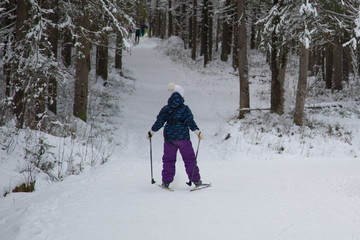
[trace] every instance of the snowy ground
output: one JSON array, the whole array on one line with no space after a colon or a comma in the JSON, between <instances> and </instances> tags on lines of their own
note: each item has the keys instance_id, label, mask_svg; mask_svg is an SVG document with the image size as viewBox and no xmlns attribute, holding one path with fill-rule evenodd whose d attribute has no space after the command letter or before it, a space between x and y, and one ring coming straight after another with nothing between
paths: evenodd
<instances>
[{"instance_id":1,"label":"snowy ground","mask_svg":"<svg viewBox=\"0 0 360 240\"><path fill-rule=\"evenodd\" d=\"M245 120L241 122L233 118L235 110L238 106L238 84L236 76L230 77L231 68L213 68L224 70L224 74L201 73L186 65L176 64L161 54L156 47L160 41L143 39L124 60L127 73L135 79L134 92L120 96L115 89L108 90L113 93L113 101L119 101L119 107L110 114L104 128L112 132L116 146L109 162L102 166L77 176L71 176L59 183L49 185L41 184L32 194L14 193L0 199L0 237L5 240L63 240L67 239L86 240L114 239L135 240L166 240L271 239L335 239L360 239L360 175L358 118L349 118L345 123L351 126L351 144L328 137L323 137L314 130L301 130L291 127L270 132L261 125L255 129ZM156 116L169 97L167 85L170 81L185 87L185 103L191 108L198 125L206 138L201 142L198 161L203 181L212 182L212 188L191 193L185 183L187 179L180 155L178 160L176 177L172 186L176 192L165 191L150 183L149 143L145 137ZM161 179L162 132L157 132L153 139L154 176L159 184ZM266 87L253 81L252 88L253 95L258 97L252 103L254 107L265 107L268 96ZM258 113L252 113L247 121L257 121ZM268 115L268 123L284 120ZM197 147L197 140L192 133L193 146ZM257 79L264 77L262 73L253 74ZM295 134L280 135L285 130Z\"/></svg>"}]
</instances>

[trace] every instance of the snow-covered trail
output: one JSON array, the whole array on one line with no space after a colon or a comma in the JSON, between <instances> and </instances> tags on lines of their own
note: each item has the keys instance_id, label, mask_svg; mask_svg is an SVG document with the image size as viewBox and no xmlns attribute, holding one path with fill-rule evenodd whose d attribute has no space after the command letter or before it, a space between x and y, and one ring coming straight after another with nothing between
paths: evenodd
<instances>
[{"instance_id":1,"label":"snow-covered trail","mask_svg":"<svg viewBox=\"0 0 360 240\"><path fill-rule=\"evenodd\" d=\"M185 103L191 108L198 125L205 135L211 135L215 133L219 127L219 124L223 124L224 120L228 116L237 108L237 96L232 94L227 93L229 86L217 82L198 73L185 68L179 64L175 64L162 56L156 48L158 40L143 39L141 44L135 47L130 55L127 55L124 61L126 68L130 70L135 79L135 93L126 99L125 108L127 123L126 132L126 141L131 141L130 146L133 146L139 143L144 143L144 137L154 122L158 113L166 103L170 95L167 89L168 83L173 82L184 87L185 91ZM154 143L154 154L160 153L153 158L161 158L162 151L161 150L163 141L162 134L162 130L160 130L153 139ZM146 148L146 152L141 152L141 147L137 152L141 158L148 155L148 149Z\"/></svg>"},{"instance_id":2,"label":"snow-covered trail","mask_svg":"<svg viewBox=\"0 0 360 240\"><path fill-rule=\"evenodd\" d=\"M0 200L0 238L6 240L133 240L198 240L297 239L334 239L360 239L360 166L357 159L315 159L291 158L284 156L274 156L265 160L257 155L272 155L272 153L233 153L220 158L224 144L219 144L212 137L228 115L228 112L236 108L236 96L229 95L230 86L204 85L207 80L202 76L171 63L168 58L157 55L155 49L156 40L142 39L141 44L134 48L132 54L125 57L124 62L135 78L135 93L124 97L123 121L115 134L119 136L119 146L108 163L100 168L80 175L70 177L61 182L30 194L21 193L13 194ZM150 183L149 144L145 137L159 110L166 102L169 95L167 88L168 82L174 82L184 86L186 93L186 103L191 107L198 125L206 133L199 152L199 163L203 180L211 180L214 187L196 192L188 192L187 180L181 158L178 159L176 179L172 185L176 192L167 192ZM158 132L153 138L154 168L155 179L160 182L161 178L162 132Z\"/></svg>"}]
</instances>

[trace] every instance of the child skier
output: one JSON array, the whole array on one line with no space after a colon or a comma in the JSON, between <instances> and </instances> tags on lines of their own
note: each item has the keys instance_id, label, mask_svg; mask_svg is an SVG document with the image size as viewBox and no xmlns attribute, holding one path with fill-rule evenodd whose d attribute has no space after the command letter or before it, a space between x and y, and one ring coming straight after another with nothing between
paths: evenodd
<instances>
[{"instance_id":1,"label":"child skier","mask_svg":"<svg viewBox=\"0 0 360 240\"><path fill-rule=\"evenodd\" d=\"M173 181L175 173L175 167L177 151L179 149L182 156L190 183L193 182L196 186L200 186L202 183L198 166L193 167L196 163L195 154L190 140L189 129L193 131L197 135L199 139L203 139L203 136L196 124L193 118L193 114L188 106L184 104L184 90L181 86L170 83L167 88L171 91L171 95L168 100L168 104L162 108L157 117L157 119L148 133L147 138L150 139L154 133L161 129L165 123L164 132L164 151L163 155L162 186L169 189L169 184Z\"/></svg>"}]
</instances>

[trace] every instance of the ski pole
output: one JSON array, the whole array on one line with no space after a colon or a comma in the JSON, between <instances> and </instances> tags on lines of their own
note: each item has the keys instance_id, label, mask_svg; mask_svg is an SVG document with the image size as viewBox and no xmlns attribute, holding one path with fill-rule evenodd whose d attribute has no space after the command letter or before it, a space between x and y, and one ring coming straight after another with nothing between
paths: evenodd
<instances>
[{"instance_id":1,"label":"ski pole","mask_svg":"<svg viewBox=\"0 0 360 240\"><path fill-rule=\"evenodd\" d=\"M197 158L200 144L200 140L201 140L199 136L199 139L196 153L195 157L195 161L192 173L191 178L189 182L187 182L187 185L191 186L192 184L194 174L196 166L197 166Z\"/></svg>"},{"instance_id":2,"label":"ski pole","mask_svg":"<svg viewBox=\"0 0 360 240\"><path fill-rule=\"evenodd\" d=\"M153 177L153 171L152 156L152 146L151 135L149 139L150 143L150 157L151 171L151 184L152 184L156 183ZM150 133L149 134L150 136Z\"/></svg>"}]
</instances>

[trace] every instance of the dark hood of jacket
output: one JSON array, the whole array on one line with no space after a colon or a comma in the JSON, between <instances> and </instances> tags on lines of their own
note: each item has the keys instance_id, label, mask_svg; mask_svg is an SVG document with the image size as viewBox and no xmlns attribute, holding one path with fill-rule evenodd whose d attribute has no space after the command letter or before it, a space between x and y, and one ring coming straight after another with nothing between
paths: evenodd
<instances>
[{"instance_id":1,"label":"dark hood of jacket","mask_svg":"<svg viewBox=\"0 0 360 240\"><path fill-rule=\"evenodd\" d=\"M178 108L180 106L184 103L184 98L177 92L176 92L171 95L171 96L168 100L168 106L172 108Z\"/></svg>"}]
</instances>

